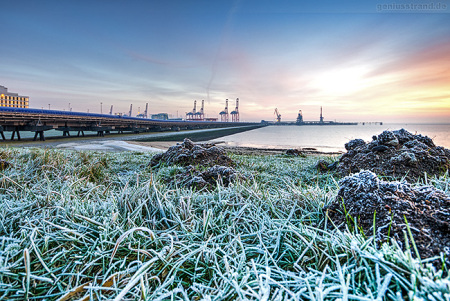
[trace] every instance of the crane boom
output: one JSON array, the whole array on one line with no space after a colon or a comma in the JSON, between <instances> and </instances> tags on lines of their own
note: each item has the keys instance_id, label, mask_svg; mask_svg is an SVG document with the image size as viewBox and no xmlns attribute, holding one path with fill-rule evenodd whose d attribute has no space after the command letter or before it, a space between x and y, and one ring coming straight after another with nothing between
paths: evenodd
<instances>
[{"instance_id":1,"label":"crane boom","mask_svg":"<svg viewBox=\"0 0 450 301\"><path fill-rule=\"evenodd\" d=\"M112 115L113 111L113 105L111 105L110 112L109 114Z\"/></svg>"},{"instance_id":2,"label":"crane boom","mask_svg":"<svg viewBox=\"0 0 450 301\"><path fill-rule=\"evenodd\" d=\"M132 113L132 104L130 104L129 117L131 117Z\"/></svg>"}]
</instances>

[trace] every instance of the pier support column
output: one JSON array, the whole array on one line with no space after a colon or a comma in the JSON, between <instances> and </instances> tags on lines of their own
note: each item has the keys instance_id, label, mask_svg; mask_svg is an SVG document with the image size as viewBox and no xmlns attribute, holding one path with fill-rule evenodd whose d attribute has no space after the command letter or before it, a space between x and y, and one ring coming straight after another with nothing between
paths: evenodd
<instances>
[{"instance_id":1,"label":"pier support column","mask_svg":"<svg viewBox=\"0 0 450 301\"><path fill-rule=\"evenodd\" d=\"M21 140L20 133L18 129L18 127L16 127L15 130L14 129L11 136L11 140L14 140L15 135L17 132L17 140Z\"/></svg>"},{"instance_id":2,"label":"pier support column","mask_svg":"<svg viewBox=\"0 0 450 301\"><path fill-rule=\"evenodd\" d=\"M36 130L35 135L33 139L33 141L36 141L37 139L38 134L40 139L40 141L45 141L44 132L45 131L37 131Z\"/></svg>"},{"instance_id":3,"label":"pier support column","mask_svg":"<svg viewBox=\"0 0 450 301\"><path fill-rule=\"evenodd\" d=\"M97 136L103 137L104 135L104 131L97 131Z\"/></svg>"},{"instance_id":4,"label":"pier support column","mask_svg":"<svg viewBox=\"0 0 450 301\"><path fill-rule=\"evenodd\" d=\"M3 140L6 140L5 136L3 131L0 131L1 136Z\"/></svg>"},{"instance_id":5,"label":"pier support column","mask_svg":"<svg viewBox=\"0 0 450 301\"><path fill-rule=\"evenodd\" d=\"M69 136L70 138L70 132L68 131L63 131L63 136Z\"/></svg>"},{"instance_id":6,"label":"pier support column","mask_svg":"<svg viewBox=\"0 0 450 301\"><path fill-rule=\"evenodd\" d=\"M81 132L82 137L86 136L84 135L84 131L78 131L77 137L81 136L80 135Z\"/></svg>"}]
</instances>

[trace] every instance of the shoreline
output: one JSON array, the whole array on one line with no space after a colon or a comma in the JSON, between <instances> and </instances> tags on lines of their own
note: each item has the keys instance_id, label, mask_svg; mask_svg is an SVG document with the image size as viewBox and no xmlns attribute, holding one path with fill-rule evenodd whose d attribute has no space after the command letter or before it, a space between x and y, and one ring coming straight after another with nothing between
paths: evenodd
<instances>
[{"instance_id":1,"label":"shoreline","mask_svg":"<svg viewBox=\"0 0 450 301\"><path fill-rule=\"evenodd\" d=\"M293 148L263 148L255 147L233 146L222 145L224 142L201 141L196 143L211 143L223 148L228 152L239 155L270 155L285 154L287 150ZM177 144L183 141L154 141L150 142L134 141L126 141L127 143L144 147L154 148L159 149L165 151L170 147ZM344 152L326 152L320 151L316 149L307 147L303 148L299 147L294 149L301 150L304 154L319 155L340 155Z\"/></svg>"}]
</instances>

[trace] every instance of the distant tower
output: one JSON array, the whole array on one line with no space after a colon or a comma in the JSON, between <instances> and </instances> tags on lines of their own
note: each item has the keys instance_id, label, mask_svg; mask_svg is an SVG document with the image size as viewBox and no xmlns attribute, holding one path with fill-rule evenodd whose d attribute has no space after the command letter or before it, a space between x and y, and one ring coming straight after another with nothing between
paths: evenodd
<instances>
[{"instance_id":1,"label":"distant tower","mask_svg":"<svg viewBox=\"0 0 450 301\"><path fill-rule=\"evenodd\" d=\"M235 110L230 113L232 117L232 122L239 122L239 98L237 98L236 101L236 105Z\"/></svg>"},{"instance_id":2,"label":"distant tower","mask_svg":"<svg viewBox=\"0 0 450 301\"><path fill-rule=\"evenodd\" d=\"M219 113L221 118L221 122L228 122L229 120L228 103L228 99L226 99L226 105L224 110Z\"/></svg>"},{"instance_id":3,"label":"distant tower","mask_svg":"<svg viewBox=\"0 0 450 301\"><path fill-rule=\"evenodd\" d=\"M322 114L322 107L321 105L320 112L320 121L318 122L323 123L324 123L324 118Z\"/></svg>"}]
</instances>

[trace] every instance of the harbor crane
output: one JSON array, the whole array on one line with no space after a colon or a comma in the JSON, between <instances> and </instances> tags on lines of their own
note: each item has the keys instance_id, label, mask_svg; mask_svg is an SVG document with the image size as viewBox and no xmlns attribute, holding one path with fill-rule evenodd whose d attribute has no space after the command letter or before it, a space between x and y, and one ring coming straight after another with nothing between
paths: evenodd
<instances>
[{"instance_id":1,"label":"harbor crane","mask_svg":"<svg viewBox=\"0 0 450 301\"><path fill-rule=\"evenodd\" d=\"M194 106L192 111L187 113L186 114L186 120L194 120L197 112L196 111L196 100L194 100Z\"/></svg>"},{"instance_id":2,"label":"harbor crane","mask_svg":"<svg viewBox=\"0 0 450 301\"><path fill-rule=\"evenodd\" d=\"M277 122L280 123L281 121L281 115L278 110L279 109L275 108L274 115L276 115Z\"/></svg>"},{"instance_id":3,"label":"harbor crane","mask_svg":"<svg viewBox=\"0 0 450 301\"><path fill-rule=\"evenodd\" d=\"M130 107L128 116L131 117L132 113L132 104L130 104Z\"/></svg>"},{"instance_id":4,"label":"harbor crane","mask_svg":"<svg viewBox=\"0 0 450 301\"><path fill-rule=\"evenodd\" d=\"M194 117L196 121L197 120L203 121L204 119L204 100L202 100L202 103L201 108L199 112L194 113Z\"/></svg>"},{"instance_id":5,"label":"harbor crane","mask_svg":"<svg viewBox=\"0 0 450 301\"><path fill-rule=\"evenodd\" d=\"M112 104L110 110L109 114L112 115L113 113L113 106Z\"/></svg>"},{"instance_id":6,"label":"harbor crane","mask_svg":"<svg viewBox=\"0 0 450 301\"><path fill-rule=\"evenodd\" d=\"M148 103L146 103L145 112L144 110L143 118L148 118Z\"/></svg>"},{"instance_id":7,"label":"harbor crane","mask_svg":"<svg viewBox=\"0 0 450 301\"><path fill-rule=\"evenodd\" d=\"M197 112L198 120L202 120L201 121L205 120L205 101L206 100L202 99L202 107L200 108L200 112Z\"/></svg>"},{"instance_id":8,"label":"harbor crane","mask_svg":"<svg viewBox=\"0 0 450 301\"><path fill-rule=\"evenodd\" d=\"M232 118L232 122L239 122L239 98L237 98L236 101L236 105L235 110L230 113Z\"/></svg>"},{"instance_id":9,"label":"harbor crane","mask_svg":"<svg viewBox=\"0 0 450 301\"><path fill-rule=\"evenodd\" d=\"M221 122L228 122L229 118L228 105L228 99L226 99L226 102L225 109L219 113L221 118Z\"/></svg>"}]
</instances>

